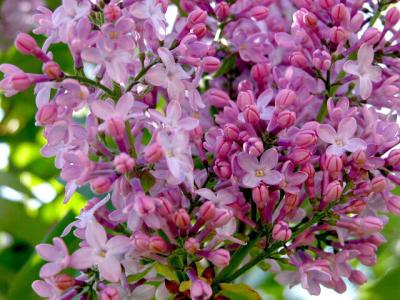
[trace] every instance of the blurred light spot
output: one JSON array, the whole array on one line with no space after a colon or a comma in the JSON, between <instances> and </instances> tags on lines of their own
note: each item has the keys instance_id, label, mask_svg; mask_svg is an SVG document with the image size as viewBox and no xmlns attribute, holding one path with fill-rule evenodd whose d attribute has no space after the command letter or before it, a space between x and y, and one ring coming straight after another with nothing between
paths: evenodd
<instances>
[{"instance_id":1,"label":"blurred light spot","mask_svg":"<svg viewBox=\"0 0 400 300\"><path fill-rule=\"evenodd\" d=\"M5 198L11 201L22 201L24 198L23 194L11 188L6 186L2 186L1 188L0 186L0 195Z\"/></svg>"},{"instance_id":2,"label":"blurred light spot","mask_svg":"<svg viewBox=\"0 0 400 300\"><path fill-rule=\"evenodd\" d=\"M6 126L8 130L9 130L11 134L12 133L16 132L18 129L20 124L18 120L16 119L11 119L7 124Z\"/></svg>"},{"instance_id":3,"label":"blurred light spot","mask_svg":"<svg viewBox=\"0 0 400 300\"><path fill-rule=\"evenodd\" d=\"M4 143L0 143L0 169L3 169L7 167L8 165L10 153L10 149L9 145Z\"/></svg>"},{"instance_id":4,"label":"blurred light spot","mask_svg":"<svg viewBox=\"0 0 400 300\"><path fill-rule=\"evenodd\" d=\"M28 209L28 210L33 211L37 211L42 205L43 204L39 201L35 199L28 199L25 203Z\"/></svg>"},{"instance_id":5,"label":"blurred light spot","mask_svg":"<svg viewBox=\"0 0 400 300\"><path fill-rule=\"evenodd\" d=\"M173 5L169 5L165 16L167 21L168 25L166 29L166 33L168 34L172 33L176 19L178 15L178 10L177 6Z\"/></svg>"},{"instance_id":6,"label":"blurred light spot","mask_svg":"<svg viewBox=\"0 0 400 300\"><path fill-rule=\"evenodd\" d=\"M0 232L0 249L3 249L8 247L12 244L13 240L12 236L9 233L5 232Z\"/></svg>"},{"instance_id":7,"label":"blurred light spot","mask_svg":"<svg viewBox=\"0 0 400 300\"><path fill-rule=\"evenodd\" d=\"M0 108L0 121L2 121L4 117L4 110Z\"/></svg>"},{"instance_id":8,"label":"blurred light spot","mask_svg":"<svg viewBox=\"0 0 400 300\"><path fill-rule=\"evenodd\" d=\"M56 196L56 192L53 187L50 184L46 183L42 183L44 184L37 185L32 188L32 191L33 193L41 202L48 203L52 201L53 201Z\"/></svg>"}]
</instances>

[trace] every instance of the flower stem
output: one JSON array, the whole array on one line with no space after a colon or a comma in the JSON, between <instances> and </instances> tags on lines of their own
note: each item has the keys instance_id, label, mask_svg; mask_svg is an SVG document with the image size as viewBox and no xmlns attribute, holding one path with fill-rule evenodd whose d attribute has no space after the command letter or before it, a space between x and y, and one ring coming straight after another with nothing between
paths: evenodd
<instances>
[{"instance_id":1,"label":"flower stem","mask_svg":"<svg viewBox=\"0 0 400 300\"><path fill-rule=\"evenodd\" d=\"M157 59L151 63L146 67L141 70L134 79L134 81L127 87L126 91L128 92L136 85L140 83L140 79L147 73L150 68L157 64L161 62L161 60L159 59Z\"/></svg>"},{"instance_id":2,"label":"flower stem","mask_svg":"<svg viewBox=\"0 0 400 300\"><path fill-rule=\"evenodd\" d=\"M96 81L89 79L88 78L76 75L66 75L65 78L68 79L72 79L76 80L81 83L88 85L92 87L98 88L104 91L110 98L115 99L116 96L115 95L112 90L108 88L100 83Z\"/></svg>"}]
</instances>

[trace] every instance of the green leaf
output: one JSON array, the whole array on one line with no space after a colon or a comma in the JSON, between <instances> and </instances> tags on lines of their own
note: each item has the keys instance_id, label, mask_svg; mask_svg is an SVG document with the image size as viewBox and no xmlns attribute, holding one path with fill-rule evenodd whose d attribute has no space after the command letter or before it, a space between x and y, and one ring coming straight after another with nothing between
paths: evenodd
<instances>
[{"instance_id":1,"label":"green leaf","mask_svg":"<svg viewBox=\"0 0 400 300\"><path fill-rule=\"evenodd\" d=\"M154 267L157 272L158 273L169 280L178 281L179 281L174 271L171 267L164 265L163 265L156 263L154 266Z\"/></svg>"},{"instance_id":2,"label":"green leaf","mask_svg":"<svg viewBox=\"0 0 400 300\"><path fill-rule=\"evenodd\" d=\"M7 295L6 300L13 300L17 299L32 300L36 300L40 298L33 292L31 286L32 282L38 278L39 271L43 263L43 262L37 254L34 254L19 272L16 276L9 290ZM51 243L53 237L60 236L66 226L70 223L76 218L73 212L69 212L59 223L55 225L44 240L43 243ZM72 235L67 236L64 240L70 251L70 252L78 246L78 240ZM31 230L27 232L33 233L33 231Z\"/></svg>"},{"instance_id":3,"label":"green leaf","mask_svg":"<svg viewBox=\"0 0 400 300\"><path fill-rule=\"evenodd\" d=\"M141 184L143 188L144 191L147 192L155 185L156 181L154 177L150 172L146 171L142 173L141 172L140 178Z\"/></svg>"},{"instance_id":4,"label":"green leaf","mask_svg":"<svg viewBox=\"0 0 400 300\"><path fill-rule=\"evenodd\" d=\"M231 54L231 55L224 59L221 66L215 73L213 76L215 78L222 76L228 73L236 67L236 54Z\"/></svg>"},{"instance_id":5,"label":"green leaf","mask_svg":"<svg viewBox=\"0 0 400 300\"><path fill-rule=\"evenodd\" d=\"M222 290L220 293L222 295L230 298L233 300L262 300L261 296L253 289L247 285L245 284L237 284L222 283L220 286Z\"/></svg>"}]
</instances>

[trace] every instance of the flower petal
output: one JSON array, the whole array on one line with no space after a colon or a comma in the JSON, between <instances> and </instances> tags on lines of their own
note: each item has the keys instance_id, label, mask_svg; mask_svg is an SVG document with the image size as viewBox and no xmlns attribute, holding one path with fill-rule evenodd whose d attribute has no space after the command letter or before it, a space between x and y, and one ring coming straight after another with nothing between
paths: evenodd
<instances>
[{"instance_id":1,"label":"flower petal","mask_svg":"<svg viewBox=\"0 0 400 300\"><path fill-rule=\"evenodd\" d=\"M334 128L330 125L326 124L321 124L323 125L319 125L317 129L317 133L320 139L327 143L333 144L335 142L336 132Z\"/></svg>"},{"instance_id":2,"label":"flower petal","mask_svg":"<svg viewBox=\"0 0 400 300\"><path fill-rule=\"evenodd\" d=\"M279 156L277 151L275 148L271 148L264 152L260 160L260 165L263 169L267 170L271 170L272 169L277 165L279 158Z\"/></svg>"},{"instance_id":3,"label":"flower petal","mask_svg":"<svg viewBox=\"0 0 400 300\"><path fill-rule=\"evenodd\" d=\"M340 122L338 126L338 131L337 135L345 141L346 141L352 137L353 137L357 129L357 124L356 120L352 117L348 117L350 118L346 118L341 121Z\"/></svg>"}]
</instances>

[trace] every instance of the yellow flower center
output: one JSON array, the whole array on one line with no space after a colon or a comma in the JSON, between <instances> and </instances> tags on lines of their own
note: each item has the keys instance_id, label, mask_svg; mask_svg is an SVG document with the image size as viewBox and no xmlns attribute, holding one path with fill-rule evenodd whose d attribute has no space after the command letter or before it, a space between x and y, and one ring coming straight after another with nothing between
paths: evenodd
<instances>
[{"instance_id":1,"label":"yellow flower center","mask_svg":"<svg viewBox=\"0 0 400 300\"><path fill-rule=\"evenodd\" d=\"M265 174L264 170L260 169L255 171L257 172L255 173L257 177L263 177Z\"/></svg>"},{"instance_id":2,"label":"yellow flower center","mask_svg":"<svg viewBox=\"0 0 400 300\"><path fill-rule=\"evenodd\" d=\"M338 147L343 147L344 145L344 143L342 139L336 139L335 142Z\"/></svg>"}]
</instances>

